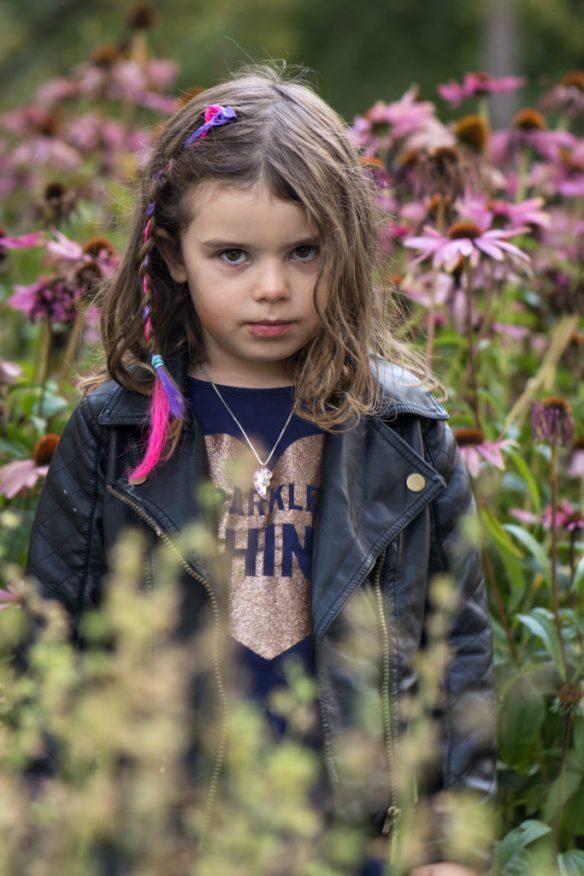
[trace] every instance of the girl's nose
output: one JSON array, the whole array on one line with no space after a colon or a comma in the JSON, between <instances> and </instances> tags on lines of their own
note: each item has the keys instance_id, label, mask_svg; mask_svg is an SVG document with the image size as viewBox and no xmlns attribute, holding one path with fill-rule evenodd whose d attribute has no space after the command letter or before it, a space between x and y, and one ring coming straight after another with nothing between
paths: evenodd
<instances>
[{"instance_id":1,"label":"girl's nose","mask_svg":"<svg viewBox=\"0 0 584 876\"><path fill-rule=\"evenodd\" d=\"M258 300L278 300L288 298L290 294L290 290L288 281L284 268L280 265L271 265L265 267L260 276L256 285L254 297Z\"/></svg>"}]
</instances>

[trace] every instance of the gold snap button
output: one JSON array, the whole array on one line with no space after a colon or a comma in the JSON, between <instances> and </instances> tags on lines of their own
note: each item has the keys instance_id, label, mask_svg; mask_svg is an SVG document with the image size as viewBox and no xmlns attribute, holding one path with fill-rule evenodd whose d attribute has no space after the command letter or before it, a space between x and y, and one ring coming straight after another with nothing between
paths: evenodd
<instances>
[{"instance_id":1,"label":"gold snap button","mask_svg":"<svg viewBox=\"0 0 584 876\"><path fill-rule=\"evenodd\" d=\"M144 477L139 477L131 479L129 479L129 483L132 485L139 485L143 483L147 480L147 476L142 476Z\"/></svg>"},{"instance_id":2,"label":"gold snap button","mask_svg":"<svg viewBox=\"0 0 584 876\"><path fill-rule=\"evenodd\" d=\"M424 489L426 482L424 476L418 473L411 473L407 478L406 482L407 486L410 490L414 492L418 492Z\"/></svg>"}]
</instances>

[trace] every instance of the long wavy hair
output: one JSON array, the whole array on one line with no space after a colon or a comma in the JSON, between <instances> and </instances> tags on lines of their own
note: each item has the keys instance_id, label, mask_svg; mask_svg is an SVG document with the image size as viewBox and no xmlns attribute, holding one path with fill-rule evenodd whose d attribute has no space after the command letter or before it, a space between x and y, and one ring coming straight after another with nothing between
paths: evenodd
<instances>
[{"instance_id":1,"label":"long wavy hair","mask_svg":"<svg viewBox=\"0 0 584 876\"><path fill-rule=\"evenodd\" d=\"M446 392L411 342L396 338L394 330L403 320L402 306L389 279L378 237L388 217L378 205L373 174L351 142L345 121L312 89L303 67L293 75L273 62L247 65L231 78L194 95L159 128L149 161L140 179L127 245L117 274L104 285L98 295L106 365L77 383L85 394L111 377L128 389L153 397L155 382L151 355L165 356L183 351L192 367L206 358L201 326L187 284L173 281L159 247L161 228L176 244L191 222L196 204L196 185L209 180L245 187L263 182L275 197L302 205L322 239L320 267L313 294L315 310L322 321L318 331L295 356L295 412L309 418L325 430L332 431L355 416L374 415L384 410L384 395L371 367L371 353L409 370L426 390ZM203 121L207 105L233 106L238 118L181 150L180 145ZM183 421L180 412L171 422L161 450L133 471L134 476L146 474L161 459L166 460L175 451ZM145 335L145 308L152 329L148 341ZM151 222L145 237L145 221L149 214ZM322 300L319 291L325 283L327 293ZM144 297L146 279L149 295Z\"/></svg>"}]
</instances>

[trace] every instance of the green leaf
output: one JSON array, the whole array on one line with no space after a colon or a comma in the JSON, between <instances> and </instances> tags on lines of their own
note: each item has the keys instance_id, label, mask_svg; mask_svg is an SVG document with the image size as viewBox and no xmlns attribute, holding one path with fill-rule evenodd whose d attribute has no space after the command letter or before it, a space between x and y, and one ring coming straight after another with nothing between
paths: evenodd
<instances>
[{"instance_id":1,"label":"green leaf","mask_svg":"<svg viewBox=\"0 0 584 876\"><path fill-rule=\"evenodd\" d=\"M462 334L449 331L445 331L436 336L434 344L436 348L444 346L454 346L465 347L467 343L466 337Z\"/></svg>"},{"instance_id":2,"label":"green leaf","mask_svg":"<svg viewBox=\"0 0 584 876\"><path fill-rule=\"evenodd\" d=\"M584 834L584 787L580 787L571 797L569 805L565 808L562 820L562 827L571 834L579 836Z\"/></svg>"},{"instance_id":3,"label":"green leaf","mask_svg":"<svg viewBox=\"0 0 584 876\"><path fill-rule=\"evenodd\" d=\"M523 527L513 524L503 524L503 528L513 535L524 545L534 558L549 583L551 577L551 564L542 545L528 532Z\"/></svg>"},{"instance_id":4,"label":"green leaf","mask_svg":"<svg viewBox=\"0 0 584 876\"><path fill-rule=\"evenodd\" d=\"M561 876L584 876L584 851L575 849L567 852L563 853L558 856L558 865Z\"/></svg>"},{"instance_id":5,"label":"green leaf","mask_svg":"<svg viewBox=\"0 0 584 876\"><path fill-rule=\"evenodd\" d=\"M574 592L578 592L579 588L584 585L584 556L582 556L577 565L575 571L574 580L571 588Z\"/></svg>"},{"instance_id":6,"label":"green leaf","mask_svg":"<svg viewBox=\"0 0 584 876\"><path fill-rule=\"evenodd\" d=\"M562 779L559 775L551 784L544 808L542 814L545 819L554 823L561 801L563 814L567 808L572 808L573 804L572 797L581 785L582 777L582 770L566 769ZM560 801L560 791L563 795Z\"/></svg>"},{"instance_id":7,"label":"green leaf","mask_svg":"<svg viewBox=\"0 0 584 876\"><path fill-rule=\"evenodd\" d=\"M502 527L497 518L492 512L485 508L480 511L482 521L483 520L490 534L500 547L507 551L519 559L523 559L524 555L514 543Z\"/></svg>"},{"instance_id":8,"label":"green leaf","mask_svg":"<svg viewBox=\"0 0 584 876\"><path fill-rule=\"evenodd\" d=\"M501 759L508 765L524 773L528 770L533 762L539 738L540 729L544 721L546 712L543 695L529 684L517 683L510 688L500 708L499 743Z\"/></svg>"},{"instance_id":9,"label":"green leaf","mask_svg":"<svg viewBox=\"0 0 584 876\"><path fill-rule=\"evenodd\" d=\"M494 855L496 864L500 867L504 868L515 856L520 854L526 847L538 839L551 832L551 827L543 822L536 820L526 820L520 825L508 833L496 846Z\"/></svg>"},{"instance_id":10,"label":"green leaf","mask_svg":"<svg viewBox=\"0 0 584 876\"><path fill-rule=\"evenodd\" d=\"M547 652L551 656L558 671L564 681L566 681L565 670L562 658L560 642L554 620L552 612L545 608L541 607L536 607L528 614L516 614L517 619L533 633L538 638L542 641Z\"/></svg>"},{"instance_id":11,"label":"green leaf","mask_svg":"<svg viewBox=\"0 0 584 876\"><path fill-rule=\"evenodd\" d=\"M541 512L541 499L539 489L536 481L529 467L522 456L515 450L508 447L506 450L506 454L513 462L519 473L523 478L527 486L532 501L535 514L539 516Z\"/></svg>"}]
</instances>

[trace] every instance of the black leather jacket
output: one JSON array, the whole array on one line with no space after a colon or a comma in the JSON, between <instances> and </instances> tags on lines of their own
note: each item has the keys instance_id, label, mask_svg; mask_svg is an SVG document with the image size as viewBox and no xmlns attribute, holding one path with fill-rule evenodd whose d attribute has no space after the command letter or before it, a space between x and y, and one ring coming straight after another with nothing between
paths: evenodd
<instances>
[{"instance_id":1,"label":"black leather jacket","mask_svg":"<svg viewBox=\"0 0 584 876\"><path fill-rule=\"evenodd\" d=\"M492 634L479 548L466 544L457 528L461 515L477 513L469 475L447 420L449 415L431 394L412 384L412 374L379 359L378 379L392 403L387 416L364 418L356 427L325 436L319 500L315 518L312 572L312 619L316 650L316 675L327 770L336 813L354 822L364 818L375 831L390 834L398 815L395 774L400 742L409 725L403 705L417 687L416 655L426 642L429 582L435 573L449 571L460 600L450 619L447 641L453 655L443 676L441 700L435 712L440 720L440 762L422 797L431 804L442 789L473 791L479 803L492 800L496 789ZM184 528L202 515L194 486L209 474L204 440L195 418L190 414L177 453L141 484L129 485L125 470L139 460L140 425L147 420L148 399L110 380L80 401L69 420L51 462L32 529L26 573L38 581L43 596L63 602L75 626L85 608L98 604L109 551L124 527L139 526L146 541L145 587L156 581L156 546L162 539L178 553L177 537ZM185 635L207 606L220 637L221 608L204 562L194 554L181 558L184 575L184 606L181 614ZM371 753L365 772L357 775L345 756L345 741L356 733L370 736ZM436 806L433 840L428 849L428 860L444 859L442 815ZM378 728L361 726L363 701L379 705ZM207 801L207 820L211 816L221 759L214 762ZM178 355L167 362L179 385L183 385L186 362ZM228 705L216 683L208 688L227 715ZM480 715L480 727L468 725L471 715ZM361 644L356 654L353 634L358 628Z\"/></svg>"}]
</instances>

